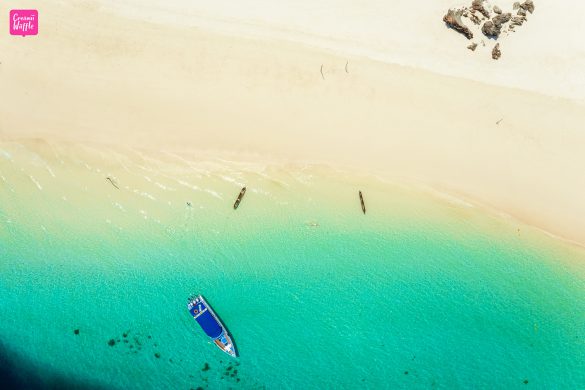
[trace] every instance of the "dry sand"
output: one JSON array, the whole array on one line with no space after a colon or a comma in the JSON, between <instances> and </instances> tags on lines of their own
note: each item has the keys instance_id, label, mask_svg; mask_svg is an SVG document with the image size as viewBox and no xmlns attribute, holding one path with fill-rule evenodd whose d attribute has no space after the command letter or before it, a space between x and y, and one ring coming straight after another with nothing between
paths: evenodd
<instances>
[{"instance_id":1,"label":"dry sand","mask_svg":"<svg viewBox=\"0 0 585 390\"><path fill-rule=\"evenodd\" d=\"M40 36L23 38L0 34L0 139L37 138L69 140L161 150L183 149L252 154L262 158L298 162L324 163L429 187L494 209L580 244L585 244L585 185L581 168L585 166L585 107L577 101L437 74L419 69L378 62L366 58L343 56L296 43L267 38L253 39L234 37L187 26L162 25L116 16L94 3L73 6L48 1L38 6L41 19ZM8 14L8 5L2 4L0 14Z\"/></svg>"}]
</instances>

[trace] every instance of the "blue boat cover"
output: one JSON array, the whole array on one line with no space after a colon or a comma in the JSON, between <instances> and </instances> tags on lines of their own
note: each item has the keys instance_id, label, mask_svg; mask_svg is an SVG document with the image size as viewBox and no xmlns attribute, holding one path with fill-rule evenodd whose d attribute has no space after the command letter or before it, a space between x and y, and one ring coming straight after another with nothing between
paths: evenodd
<instances>
[{"instance_id":1,"label":"blue boat cover","mask_svg":"<svg viewBox=\"0 0 585 390\"><path fill-rule=\"evenodd\" d=\"M221 335L223 331L221 327L211 313L207 310L202 314L197 317L196 320L204 331L210 338L215 339Z\"/></svg>"}]
</instances>

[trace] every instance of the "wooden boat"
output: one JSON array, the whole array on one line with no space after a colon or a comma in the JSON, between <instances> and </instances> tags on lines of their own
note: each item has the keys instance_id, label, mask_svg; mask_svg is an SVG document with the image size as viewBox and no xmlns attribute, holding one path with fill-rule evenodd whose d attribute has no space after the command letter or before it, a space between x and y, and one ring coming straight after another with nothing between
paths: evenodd
<instances>
[{"instance_id":1,"label":"wooden boat","mask_svg":"<svg viewBox=\"0 0 585 390\"><path fill-rule=\"evenodd\" d=\"M238 196L233 206L234 210L237 209L242 199L246 192L246 187L243 187Z\"/></svg>"},{"instance_id":2,"label":"wooden boat","mask_svg":"<svg viewBox=\"0 0 585 390\"><path fill-rule=\"evenodd\" d=\"M359 196L361 204L361 207L364 214L366 214L366 209L365 204L362 193L363 192L359 191Z\"/></svg>"}]
</instances>

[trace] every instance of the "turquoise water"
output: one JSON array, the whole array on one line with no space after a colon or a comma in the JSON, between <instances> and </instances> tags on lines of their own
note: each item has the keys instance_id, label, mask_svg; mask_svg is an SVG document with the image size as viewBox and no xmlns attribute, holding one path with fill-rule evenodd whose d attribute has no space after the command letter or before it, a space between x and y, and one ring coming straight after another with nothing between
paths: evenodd
<instances>
[{"instance_id":1,"label":"turquoise water","mask_svg":"<svg viewBox=\"0 0 585 390\"><path fill-rule=\"evenodd\" d=\"M15 370L32 371L47 385L57 377L64 383L120 388L462 388L585 388L585 254L530 229L411 191L365 179L359 182L368 203L368 215L361 215L356 191L348 187L349 176L290 169L253 174L251 169L231 166L205 174L174 170L171 176L168 166L149 167L148 181L141 170L111 168L122 187L118 192L102 179L108 167L96 171L97 159L85 173L84 162L64 161L51 167L52 174L27 154L20 160L13 156L1 162L0 217L0 341ZM203 293L231 331L241 356L235 361L212 346L185 310L186 298L192 292ZM241 179L253 185L236 213L230 209ZM177 180L190 182L191 188L176 186ZM189 199L194 205L189 208L179 199ZM32 175L42 189L26 176ZM205 188L218 192L213 197Z\"/></svg>"}]
</instances>

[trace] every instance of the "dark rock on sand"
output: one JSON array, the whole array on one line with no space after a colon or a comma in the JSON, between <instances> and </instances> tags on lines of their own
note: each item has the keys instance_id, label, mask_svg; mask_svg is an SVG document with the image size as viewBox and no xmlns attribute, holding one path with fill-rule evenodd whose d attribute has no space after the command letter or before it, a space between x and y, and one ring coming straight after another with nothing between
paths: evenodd
<instances>
[{"instance_id":1,"label":"dark rock on sand","mask_svg":"<svg viewBox=\"0 0 585 390\"><path fill-rule=\"evenodd\" d=\"M109 347L110 346L114 346L116 342L114 339L110 339L108 342Z\"/></svg>"},{"instance_id":2,"label":"dark rock on sand","mask_svg":"<svg viewBox=\"0 0 585 390\"><path fill-rule=\"evenodd\" d=\"M475 14L471 14L470 19L474 24L478 25L482 22L481 21Z\"/></svg>"},{"instance_id":3,"label":"dark rock on sand","mask_svg":"<svg viewBox=\"0 0 585 390\"><path fill-rule=\"evenodd\" d=\"M75 329L74 332L75 335L79 335L80 331L79 329Z\"/></svg>"},{"instance_id":4,"label":"dark rock on sand","mask_svg":"<svg viewBox=\"0 0 585 390\"><path fill-rule=\"evenodd\" d=\"M497 38L501 32L503 24L508 22L512 17L511 13L504 13L506 14L497 15L490 21L486 21L482 27L483 34L489 37L493 38Z\"/></svg>"},{"instance_id":5,"label":"dark rock on sand","mask_svg":"<svg viewBox=\"0 0 585 390\"><path fill-rule=\"evenodd\" d=\"M492 20L495 26L499 28L505 23L507 23L512 17L511 13L507 13L499 15L498 15L493 18Z\"/></svg>"},{"instance_id":6,"label":"dark rock on sand","mask_svg":"<svg viewBox=\"0 0 585 390\"><path fill-rule=\"evenodd\" d=\"M209 364L206 362L203 367L202 370L203 371L208 371L210 368Z\"/></svg>"},{"instance_id":7,"label":"dark rock on sand","mask_svg":"<svg viewBox=\"0 0 585 390\"><path fill-rule=\"evenodd\" d=\"M499 43L497 43L494 47L492 51L492 57L494 60L498 60L501 56L501 52L499 48Z\"/></svg>"},{"instance_id":8,"label":"dark rock on sand","mask_svg":"<svg viewBox=\"0 0 585 390\"><path fill-rule=\"evenodd\" d=\"M472 51L476 51L475 50L477 47L478 46L477 43L472 43L471 45L467 46L468 49Z\"/></svg>"},{"instance_id":9,"label":"dark rock on sand","mask_svg":"<svg viewBox=\"0 0 585 390\"><path fill-rule=\"evenodd\" d=\"M517 15L525 17L527 14L526 10L525 10L521 8L521 9L518 10Z\"/></svg>"},{"instance_id":10,"label":"dark rock on sand","mask_svg":"<svg viewBox=\"0 0 585 390\"><path fill-rule=\"evenodd\" d=\"M467 37L467 39L473 39L473 34L468 27L463 24L461 20L462 12L461 10L457 10L449 9L448 13L443 17L443 21L447 24L447 26L453 29Z\"/></svg>"},{"instance_id":11,"label":"dark rock on sand","mask_svg":"<svg viewBox=\"0 0 585 390\"><path fill-rule=\"evenodd\" d=\"M526 0L524 3L520 4L520 8L521 8L531 13L533 13L535 8L534 4L532 0Z\"/></svg>"},{"instance_id":12,"label":"dark rock on sand","mask_svg":"<svg viewBox=\"0 0 585 390\"><path fill-rule=\"evenodd\" d=\"M510 28L512 28L515 26L521 26L526 19L527 18L523 17L516 16L512 18L510 24L511 24Z\"/></svg>"},{"instance_id":13,"label":"dark rock on sand","mask_svg":"<svg viewBox=\"0 0 585 390\"><path fill-rule=\"evenodd\" d=\"M493 10L496 14L502 14L502 10L496 5L494 5Z\"/></svg>"},{"instance_id":14,"label":"dark rock on sand","mask_svg":"<svg viewBox=\"0 0 585 390\"><path fill-rule=\"evenodd\" d=\"M501 30L497 27L495 25L492 21L486 21L482 27L482 33L488 37L492 37L497 38Z\"/></svg>"},{"instance_id":15,"label":"dark rock on sand","mask_svg":"<svg viewBox=\"0 0 585 390\"><path fill-rule=\"evenodd\" d=\"M520 4L519 2L515 2L513 5L513 10L516 10L520 8Z\"/></svg>"},{"instance_id":16,"label":"dark rock on sand","mask_svg":"<svg viewBox=\"0 0 585 390\"><path fill-rule=\"evenodd\" d=\"M484 17L489 19L490 18L490 14L489 12L483 5L484 0L473 0L472 5L472 9L480 12Z\"/></svg>"},{"instance_id":17,"label":"dark rock on sand","mask_svg":"<svg viewBox=\"0 0 585 390\"><path fill-rule=\"evenodd\" d=\"M153 355L157 358L160 358L161 354L160 356L160 353L157 352Z\"/></svg>"}]
</instances>

